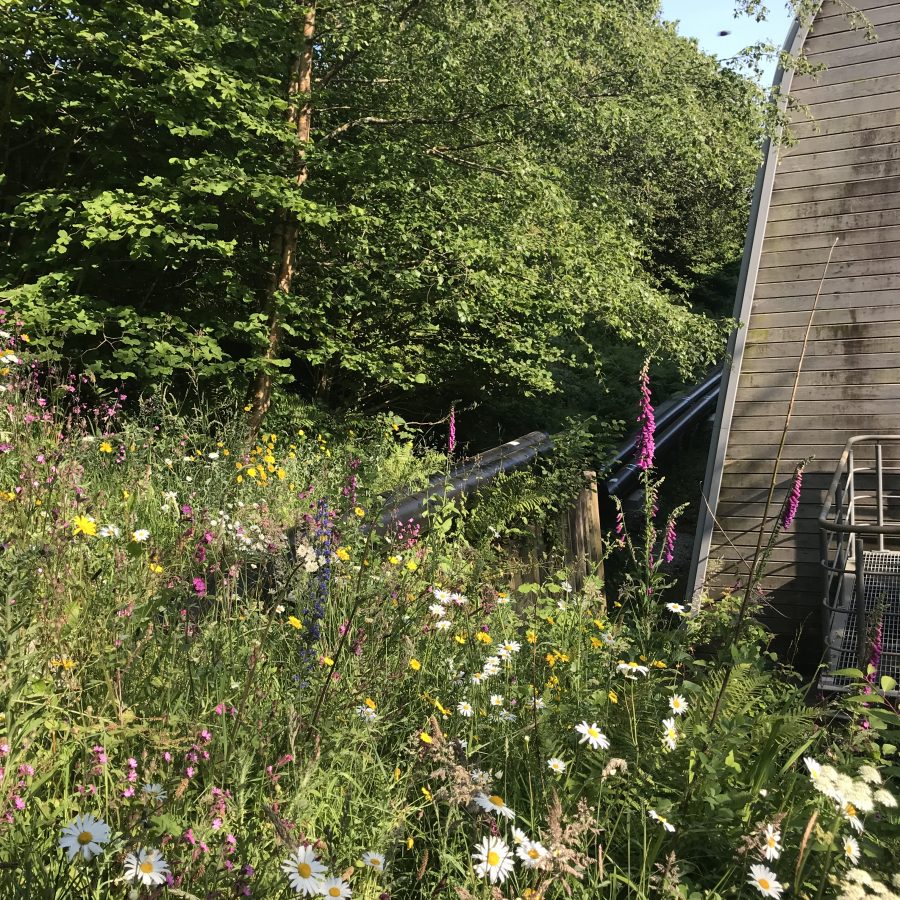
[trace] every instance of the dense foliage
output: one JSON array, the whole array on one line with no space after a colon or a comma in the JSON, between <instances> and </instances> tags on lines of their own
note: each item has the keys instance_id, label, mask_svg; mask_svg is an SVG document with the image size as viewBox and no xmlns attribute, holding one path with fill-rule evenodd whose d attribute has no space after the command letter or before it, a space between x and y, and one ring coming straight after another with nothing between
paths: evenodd
<instances>
[{"instance_id":1,"label":"dense foliage","mask_svg":"<svg viewBox=\"0 0 900 900\"><path fill-rule=\"evenodd\" d=\"M1 0L0 28L0 290L30 329L35 349L76 359L91 372L149 383L184 376L244 389L261 368L332 404L373 406L403 398L408 408L441 407L456 401L507 402L510 395L581 389L574 372L600 373L629 346L649 347L687 371L712 361L722 349L723 328L686 299L737 254L742 239L747 193L757 162L761 116L755 87L661 23L654 0L376 0L336 0L318 7L313 30L304 37L304 3L186 0L27 3ZM288 281L272 284L284 235L296 235ZM287 96L298 85L305 40L311 55L311 92Z\"/></svg>"},{"instance_id":2,"label":"dense foliage","mask_svg":"<svg viewBox=\"0 0 900 900\"><path fill-rule=\"evenodd\" d=\"M576 591L564 569L510 591L510 561L491 539L476 545L464 537L471 522L456 503L436 507L427 536L406 522L378 537L379 491L410 478L414 466L396 421L341 438L297 428L245 445L241 428L208 418L184 419L158 399L136 420L122 419L122 395L96 396L88 379L46 380L27 367L27 347L13 338L2 354L8 415L0 447L0 572L5 586L0 648L0 892L5 900L77 900L323 896L369 898L648 898L897 898L897 718L871 680L838 703L809 706L806 687L768 652L766 632L749 624L734 638L736 603L725 597L693 618L666 592L676 521L654 522L656 482L647 470L644 532L633 537L619 523L608 537L607 548L630 559L630 575L616 597L593 575ZM652 455L652 423L644 416L644 460Z\"/></svg>"}]
</instances>

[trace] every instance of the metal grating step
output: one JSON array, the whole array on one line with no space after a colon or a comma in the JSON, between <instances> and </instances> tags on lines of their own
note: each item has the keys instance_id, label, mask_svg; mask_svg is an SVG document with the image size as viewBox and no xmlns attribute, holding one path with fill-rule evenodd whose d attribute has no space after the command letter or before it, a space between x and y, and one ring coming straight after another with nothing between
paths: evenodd
<instances>
[{"instance_id":1,"label":"metal grating step","mask_svg":"<svg viewBox=\"0 0 900 900\"><path fill-rule=\"evenodd\" d=\"M867 619L872 620L877 608L882 610L882 659L878 675L890 675L900 683L900 551L865 551L864 556L864 599ZM832 649L829 662L832 671L859 666L856 649L857 635L857 584L854 579L852 594L846 606L833 612L829 629L829 644ZM825 689L838 689L850 683L847 678L826 675L819 685ZM891 690L890 695L897 696L900 692Z\"/></svg>"}]
</instances>

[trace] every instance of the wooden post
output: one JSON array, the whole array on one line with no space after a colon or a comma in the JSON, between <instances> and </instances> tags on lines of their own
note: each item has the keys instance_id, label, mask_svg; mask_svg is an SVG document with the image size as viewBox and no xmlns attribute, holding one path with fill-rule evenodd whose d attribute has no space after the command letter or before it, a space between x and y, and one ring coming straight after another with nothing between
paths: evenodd
<instances>
[{"instance_id":1,"label":"wooden post","mask_svg":"<svg viewBox=\"0 0 900 900\"><path fill-rule=\"evenodd\" d=\"M581 588L587 576L594 573L596 565L598 574L602 577L602 537L596 472L584 471L585 482L572 507L563 514L562 521L563 540L566 559L572 565L575 588Z\"/></svg>"}]
</instances>

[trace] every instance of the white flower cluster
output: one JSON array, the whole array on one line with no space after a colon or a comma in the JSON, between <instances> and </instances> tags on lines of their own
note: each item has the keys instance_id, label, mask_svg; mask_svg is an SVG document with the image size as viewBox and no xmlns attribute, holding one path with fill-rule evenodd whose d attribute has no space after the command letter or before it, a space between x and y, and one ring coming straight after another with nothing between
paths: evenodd
<instances>
[{"instance_id":1,"label":"white flower cluster","mask_svg":"<svg viewBox=\"0 0 900 900\"><path fill-rule=\"evenodd\" d=\"M841 892L836 900L869 900L869 898L881 898L881 900L900 900L900 873L893 875L890 887L874 879L865 871L854 867L846 873L845 879L840 888Z\"/></svg>"},{"instance_id":2,"label":"white flower cluster","mask_svg":"<svg viewBox=\"0 0 900 900\"><path fill-rule=\"evenodd\" d=\"M872 766L863 766L857 779L839 772L830 765L822 765L808 756L804 761L815 789L833 801L852 827L858 832L863 832L863 825L859 814L871 812L875 809L876 804L888 808L897 807L897 801L889 791L880 787L873 789L873 785L881 785L881 774Z\"/></svg>"}]
</instances>

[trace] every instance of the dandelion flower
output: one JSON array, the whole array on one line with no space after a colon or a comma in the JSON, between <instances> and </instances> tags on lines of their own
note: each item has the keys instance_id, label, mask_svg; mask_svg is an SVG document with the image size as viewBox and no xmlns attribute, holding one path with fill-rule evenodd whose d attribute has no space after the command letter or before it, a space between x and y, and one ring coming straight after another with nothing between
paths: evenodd
<instances>
[{"instance_id":1,"label":"dandelion flower","mask_svg":"<svg viewBox=\"0 0 900 900\"><path fill-rule=\"evenodd\" d=\"M663 741L666 747L670 750L676 750L679 734L675 725L675 720L673 716L662 721L663 731Z\"/></svg>"},{"instance_id":2,"label":"dandelion flower","mask_svg":"<svg viewBox=\"0 0 900 900\"><path fill-rule=\"evenodd\" d=\"M166 882L166 877L169 872L169 867L167 863L162 857L158 849L139 849L137 854L130 853L125 856L125 877L130 880L138 881L145 886L160 885Z\"/></svg>"},{"instance_id":3,"label":"dandelion flower","mask_svg":"<svg viewBox=\"0 0 900 900\"><path fill-rule=\"evenodd\" d=\"M688 708L688 703L682 695L678 694L673 694L669 699L669 707L675 715L681 715L685 714Z\"/></svg>"},{"instance_id":4,"label":"dandelion flower","mask_svg":"<svg viewBox=\"0 0 900 900\"><path fill-rule=\"evenodd\" d=\"M63 834L59 841L60 847L67 852L69 861L73 860L75 856L80 854L87 861L103 852L103 845L109 840L110 834L109 826L103 821L88 814L79 815L67 826L63 830Z\"/></svg>"},{"instance_id":5,"label":"dandelion flower","mask_svg":"<svg viewBox=\"0 0 900 900\"><path fill-rule=\"evenodd\" d=\"M676 830L674 825L669 822L666 817L662 816L655 810L651 810L647 811L650 818L660 823L666 831L673 832Z\"/></svg>"},{"instance_id":6,"label":"dandelion flower","mask_svg":"<svg viewBox=\"0 0 900 900\"><path fill-rule=\"evenodd\" d=\"M765 829L764 842L764 855L767 860L775 860L779 858L782 849L781 844L781 833L774 825L768 824Z\"/></svg>"},{"instance_id":7,"label":"dandelion flower","mask_svg":"<svg viewBox=\"0 0 900 900\"><path fill-rule=\"evenodd\" d=\"M329 877L320 881L318 884L317 894L324 897L331 898L349 898L353 895L349 884L340 878Z\"/></svg>"},{"instance_id":8,"label":"dandelion flower","mask_svg":"<svg viewBox=\"0 0 900 900\"><path fill-rule=\"evenodd\" d=\"M143 784L143 793L152 799L161 802L165 801L167 798L167 793L162 784L154 783Z\"/></svg>"},{"instance_id":9,"label":"dandelion flower","mask_svg":"<svg viewBox=\"0 0 900 900\"><path fill-rule=\"evenodd\" d=\"M482 839L481 843L476 847L476 851L473 855L473 859L478 863L475 867L476 874L480 877L487 877L492 884L503 883L514 869L514 857L508 845L499 837L491 836Z\"/></svg>"},{"instance_id":10,"label":"dandelion flower","mask_svg":"<svg viewBox=\"0 0 900 900\"><path fill-rule=\"evenodd\" d=\"M506 805L503 797L496 795L489 795L482 792L475 795L474 800L479 807L488 812L494 812L501 816L512 820L515 816L514 811Z\"/></svg>"},{"instance_id":11,"label":"dandelion flower","mask_svg":"<svg viewBox=\"0 0 900 900\"><path fill-rule=\"evenodd\" d=\"M757 888L763 896L779 899L783 890L783 886L778 882L776 874L763 865L758 864L751 866L751 873L748 882Z\"/></svg>"},{"instance_id":12,"label":"dandelion flower","mask_svg":"<svg viewBox=\"0 0 900 900\"><path fill-rule=\"evenodd\" d=\"M860 849L857 840L851 836L843 838L843 850L845 857L849 860L851 864L856 865L860 858Z\"/></svg>"},{"instance_id":13,"label":"dandelion flower","mask_svg":"<svg viewBox=\"0 0 900 900\"><path fill-rule=\"evenodd\" d=\"M589 743L592 750L603 749L608 749L610 745L609 740L599 730L595 722L589 725L584 721L575 727L576 732L582 735L579 743Z\"/></svg>"},{"instance_id":14,"label":"dandelion flower","mask_svg":"<svg viewBox=\"0 0 900 900\"><path fill-rule=\"evenodd\" d=\"M635 662L620 662L616 667L618 672L635 681L638 674L645 676L649 673L648 667L640 665Z\"/></svg>"},{"instance_id":15,"label":"dandelion flower","mask_svg":"<svg viewBox=\"0 0 900 900\"><path fill-rule=\"evenodd\" d=\"M150 538L150 532L146 529L139 529L132 532L132 537L133 541L140 543L145 542Z\"/></svg>"},{"instance_id":16,"label":"dandelion flower","mask_svg":"<svg viewBox=\"0 0 900 900\"><path fill-rule=\"evenodd\" d=\"M467 718L474 716L474 709L469 701L462 701L457 704L457 712L462 716Z\"/></svg>"},{"instance_id":17,"label":"dandelion flower","mask_svg":"<svg viewBox=\"0 0 900 900\"><path fill-rule=\"evenodd\" d=\"M548 850L539 842L535 841L525 840L516 848L516 854L522 862L524 867L529 869L538 867L548 854Z\"/></svg>"},{"instance_id":18,"label":"dandelion flower","mask_svg":"<svg viewBox=\"0 0 900 900\"><path fill-rule=\"evenodd\" d=\"M97 524L91 516L77 515L72 519L73 530L75 535L82 534L89 536L93 536L97 534Z\"/></svg>"},{"instance_id":19,"label":"dandelion flower","mask_svg":"<svg viewBox=\"0 0 900 900\"><path fill-rule=\"evenodd\" d=\"M383 872L386 864L384 855L374 851L369 851L363 854L362 858L364 865L368 868L378 872Z\"/></svg>"},{"instance_id":20,"label":"dandelion flower","mask_svg":"<svg viewBox=\"0 0 900 900\"><path fill-rule=\"evenodd\" d=\"M566 771L567 765L562 759L554 757L547 760L547 764L549 769L556 774L561 774Z\"/></svg>"},{"instance_id":21,"label":"dandelion flower","mask_svg":"<svg viewBox=\"0 0 900 900\"><path fill-rule=\"evenodd\" d=\"M290 884L296 893L311 896L321 893L319 889L321 877L326 874L326 867L319 861L312 847L303 845L299 847L289 858L282 863L282 869L289 877Z\"/></svg>"}]
</instances>

